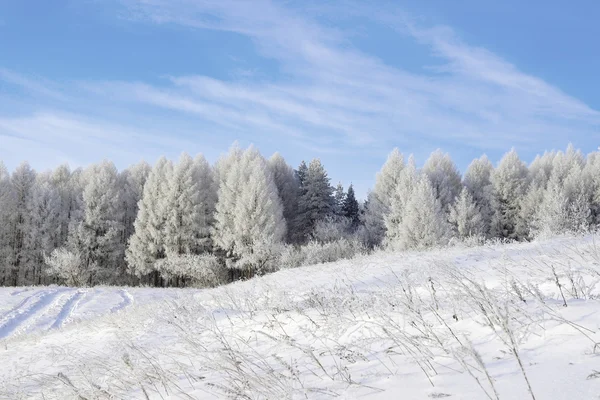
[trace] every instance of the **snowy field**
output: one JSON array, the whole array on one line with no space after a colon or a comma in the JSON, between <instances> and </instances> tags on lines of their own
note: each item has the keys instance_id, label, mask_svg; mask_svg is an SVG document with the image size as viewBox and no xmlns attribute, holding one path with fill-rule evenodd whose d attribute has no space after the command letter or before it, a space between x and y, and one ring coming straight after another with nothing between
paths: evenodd
<instances>
[{"instance_id":1,"label":"snowy field","mask_svg":"<svg viewBox=\"0 0 600 400\"><path fill-rule=\"evenodd\" d=\"M475 248L454 248L421 253L382 253L346 261L281 271L271 275L210 290L97 287L88 289L56 287L0 288L0 399L19 399L244 398L248 399L327 398L404 399L600 399L600 248L593 237L555 239L543 242Z\"/></svg>"}]
</instances>

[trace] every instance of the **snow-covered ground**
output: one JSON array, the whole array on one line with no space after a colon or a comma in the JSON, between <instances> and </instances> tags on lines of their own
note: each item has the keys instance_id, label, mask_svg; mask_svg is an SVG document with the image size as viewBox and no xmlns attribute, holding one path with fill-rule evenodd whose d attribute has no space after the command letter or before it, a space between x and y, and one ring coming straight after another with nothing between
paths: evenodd
<instances>
[{"instance_id":1,"label":"snow-covered ground","mask_svg":"<svg viewBox=\"0 0 600 400\"><path fill-rule=\"evenodd\" d=\"M600 399L600 247L593 237L555 239L543 242L474 248L453 248L421 253L381 253L348 261L281 271L271 275L210 290L97 287L88 289L53 287L29 288L0 288L0 398L18 399L111 398L246 398L251 399L320 398L417 399L439 398L460 399Z\"/></svg>"}]
</instances>

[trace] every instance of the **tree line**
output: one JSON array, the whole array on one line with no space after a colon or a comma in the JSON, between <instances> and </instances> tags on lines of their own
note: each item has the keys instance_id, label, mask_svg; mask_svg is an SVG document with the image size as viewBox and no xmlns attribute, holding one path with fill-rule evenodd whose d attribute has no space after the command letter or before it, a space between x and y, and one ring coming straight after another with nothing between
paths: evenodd
<instances>
[{"instance_id":1,"label":"tree line","mask_svg":"<svg viewBox=\"0 0 600 400\"><path fill-rule=\"evenodd\" d=\"M61 284L78 285L117 284L163 286L210 286L283 268L347 258L379 248L404 250L443 246L455 241L478 243L488 240L530 240L538 236L594 230L600 222L600 151L585 156L571 145L566 150L541 154L528 167L513 149L495 167L485 155L473 161L462 177L450 156L437 149L420 169L412 156L407 159L395 148L376 177L376 183L364 202L358 203L352 185L345 189L340 183L334 188L323 165L317 158L294 169L278 153L266 160L255 147L244 149L234 146L212 166L201 154L194 158L184 153L176 163L161 157L152 167L144 161L119 172L109 160L72 171L64 164L51 171L36 173L26 161L10 173L0 161L0 285Z\"/></svg>"}]
</instances>

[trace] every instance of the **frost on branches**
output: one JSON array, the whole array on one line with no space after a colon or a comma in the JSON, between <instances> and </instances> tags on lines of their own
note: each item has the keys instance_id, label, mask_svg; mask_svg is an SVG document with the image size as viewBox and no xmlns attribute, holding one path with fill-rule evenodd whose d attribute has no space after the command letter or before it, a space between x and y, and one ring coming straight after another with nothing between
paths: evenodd
<instances>
[{"instance_id":1,"label":"frost on branches","mask_svg":"<svg viewBox=\"0 0 600 400\"><path fill-rule=\"evenodd\" d=\"M235 145L212 166L202 155L193 157L183 152L176 164L162 156L152 167L143 161L119 172L110 160L73 170L63 164L52 171L38 173L25 161L11 172L0 162L0 285L45 285L53 283L75 285L119 284L163 286L208 286L291 267L352 257L381 248L401 251L442 246L456 242L479 243L483 240L522 241L540 237L596 230L600 221L600 151L585 155L571 145L564 151L547 152L535 158L528 167L513 148L495 166L485 155L471 163L462 177L450 156L437 149L419 169L413 155L406 157L395 148L376 176L374 188L361 199L350 182L333 185L325 167L319 159L301 163L295 171L278 152L267 161L255 147L243 149Z\"/></svg>"}]
</instances>

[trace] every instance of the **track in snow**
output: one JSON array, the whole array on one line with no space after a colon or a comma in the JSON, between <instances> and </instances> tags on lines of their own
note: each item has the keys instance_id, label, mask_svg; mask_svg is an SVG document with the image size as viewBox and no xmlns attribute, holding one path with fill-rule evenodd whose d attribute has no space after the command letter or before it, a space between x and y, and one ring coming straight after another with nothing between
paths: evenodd
<instances>
[{"instance_id":1,"label":"track in snow","mask_svg":"<svg viewBox=\"0 0 600 400\"><path fill-rule=\"evenodd\" d=\"M129 306L133 303L133 297L128 291L124 289L120 289L119 292L120 297L121 296L122 300L119 304L112 308L110 311L112 313L119 311Z\"/></svg>"},{"instance_id":2,"label":"track in snow","mask_svg":"<svg viewBox=\"0 0 600 400\"><path fill-rule=\"evenodd\" d=\"M47 332L59 329L69 324L75 320L84 320L108 314L119 312L130 307L134 301L134 297L126 288L91 288L87 289L62 287L33 287L13 290L0 293L0 302L4 300L14 299L15 303L8 302L13 306L0 312L0 340L18 335L39 332Z\"/></svg>"},{"instance_id":3,"label":"track in snow","mask_svg":"<svg viewBox=\"0 0 600 400\"><path fill-rule=\"evenodd\" d=\"M79 303L84 296L88 292L79 290L65 302L58 314L54 322L49 329L54 329L61 328L64 324L71 316L76 309Z\"/></svg>"},{"instance_id":4,"label":"track in snow","mask_svg":"<svg viewBox=\"0 0 600 400\"><path fill-rule=\"evenodd\" d=\"M15 312L21 308L31 299L35 297L39 296L40 292L39 292L23 299L19 304L15 306L10 310L6 312L0 316L0 321L3 321L11 314Z\"/></svg>"},{"instance_id":5,"label":"track in snow","mask_svg":"<svg viewBox=\"0 0 600 400\"><path fill-rule=\"evenodd\" d=\"M25 299L18 305L8 312L3 315L2 322L0 326L0 339L7 337L12 334L25 324L32 322L48 307L52 304L59 295L68 290L69 289L59 289L57 290L50 290L39 292ZM31 305L29 300L37 297L37 298Z\"/></svg>"},{"instance_id":6,"label":"track in snow","mask_svg":"<svg viewBox=\"0 0 600 400\"><path fill-rule=\"evenodd\" d=\"M30 291L34 289L33 287L29 288L26 288L18 290L15 291L11 293L11 296L14 296L19 295L25 292Z\"/></svg>"}]
</instances>

